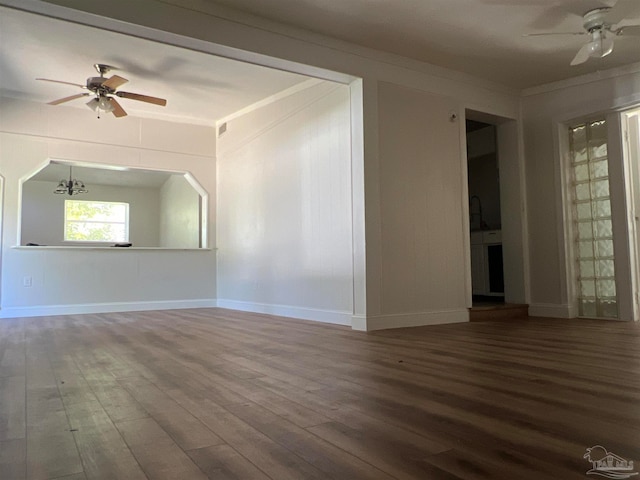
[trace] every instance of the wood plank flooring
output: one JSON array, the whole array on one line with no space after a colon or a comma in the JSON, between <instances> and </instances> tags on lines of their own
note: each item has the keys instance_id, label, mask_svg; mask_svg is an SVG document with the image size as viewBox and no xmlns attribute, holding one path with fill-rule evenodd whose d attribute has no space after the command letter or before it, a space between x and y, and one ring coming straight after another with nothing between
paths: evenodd
<instances>
[{"instance_id":1,"label":"wood plank flooring","mask_svg":"<svg viewBox=\"0 0 640 480\"><path fill-rule=\"evenodd\" d=\"M0 320L0 479L128 480L143 479L299 480L314 479L374 480L397 479L584 479L591 466L583 457L587 447L598 445L640 465L640 329L638 324L608 321L536 319L460 324L364 333L343 327L219 309L157 311Z\"/></svg>"}]
</instances>

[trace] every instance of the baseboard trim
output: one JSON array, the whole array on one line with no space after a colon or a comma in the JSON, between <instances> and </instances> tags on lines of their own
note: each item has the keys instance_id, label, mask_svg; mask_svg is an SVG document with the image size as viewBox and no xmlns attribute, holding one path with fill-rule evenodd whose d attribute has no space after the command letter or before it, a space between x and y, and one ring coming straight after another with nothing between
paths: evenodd
<instances>
[{"instance_id":1,"label":"baseboard trim","mask_svg":"<svg viewBox=\"0 0 640 480\"><path fill-rule=\"evenodd\" d=\"M240 301L224 299L217 299L217 307L222 308L257 313L261 313L294 318L348 326L352 325L352 313L350 312L325 310L302 307L251 302Z\"/></svg>"},{"instance_id":2,"label":"baseboard trim","mask_svg":"<svg viewBox=\"0 0 640 480\"><path fill-rule=\"evenodd\" d=\"M529 317L534 317L566 318L575 318L576 316L573 306L566 304L547 304L533 303L529 305Z\"/></svg>"},{"instance_id":3,"label":"baseboard trim","mask_svg":"<svg viewBox=\"0 0 640 480\"><path fill-rule=\"evenodd\" d=\"M403 314L391 314L366 317L366 330L369 331L387 329L402 328L442 324L459 323L469 322L469 313L467 309L422 312Z\"/></svg>"},{"instance_id":4,"label":"baseboard trim","mask_svg":"<svg viewBox=\"0 0 640 480\"><path fill-rule=\"evenodd\" d=\"M213 308L217 306L215 299L196 299L194 300L180 300L133 302L96 303L88 304L58 305L35 306L29 307L5 307L0 310L0 318L12 318L45 316L100 313L160 310L202 308Z\"/></svg>"},{"instance_id":5,"label":"baseboard trim","mask_svg":"<svg viewBox=\"0 0 640 480\"><path fill-rule=\"evenodd\" d=\"M351 318L351 325L353 330L360 331L367 331L367 319L366 315L353 315Z\"/></svg>"}]
</instances>

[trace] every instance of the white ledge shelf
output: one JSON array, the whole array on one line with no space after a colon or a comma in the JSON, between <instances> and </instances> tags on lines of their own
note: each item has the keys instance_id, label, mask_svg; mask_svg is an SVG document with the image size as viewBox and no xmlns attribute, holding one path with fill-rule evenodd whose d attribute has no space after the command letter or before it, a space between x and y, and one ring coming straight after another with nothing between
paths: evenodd
<instances>
[{"instance_id":1,"label":"white ledge shelf","mask_svg":"<svg viewBox=\"0 0 640 480\"><path fill-rule=\"evenodd\" d=\"M10 247L13 249L22 250L95 250L102 251L107 250L111 251L115 250L156 251L188 251L192 252L205 251L213 251L218 249L216 248L180 248L158 247L124 247L102 246L82 246L78 245L70 246L50 246L42 245L34 246L18 245Z\"/></svg>"}]
</instances>

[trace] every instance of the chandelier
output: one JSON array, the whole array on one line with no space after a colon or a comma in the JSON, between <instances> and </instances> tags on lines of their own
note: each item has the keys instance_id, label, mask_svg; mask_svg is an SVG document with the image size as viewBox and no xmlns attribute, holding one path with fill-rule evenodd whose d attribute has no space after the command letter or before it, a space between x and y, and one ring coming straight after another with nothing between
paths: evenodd
<instances>
[{"instance_id":1,"label":"chandelier","mask_svg":"<svg viewBox=\"0 0 640 480\"><path fill-rule=\"evenodd\" d=\"M64 179L60 180L59 184L54 191L55 194L67 194L70 196L88 192L84 184L81 180L73 179L72 176L72 168L70 165L69 169L70 171L68 180Z\"/></svg>"}]
</instances>

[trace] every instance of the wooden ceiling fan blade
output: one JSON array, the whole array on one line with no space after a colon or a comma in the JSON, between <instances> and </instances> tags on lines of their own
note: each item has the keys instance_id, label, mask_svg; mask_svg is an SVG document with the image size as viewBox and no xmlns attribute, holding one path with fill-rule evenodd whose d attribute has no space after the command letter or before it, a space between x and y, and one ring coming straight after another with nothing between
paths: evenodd
<instances>
[{"instance_id":1,"label":"wooden ceiling fan blade","mask_svg":"<svg viewBox=\"0 0 640 480\"><path fill-rule=\"evenodd\" d=\"M120 117L127 116L126 112L115 98L111 97L109 97L109 101L113 107L113 111L112 112L114 116L119 118Z\"/></svg>"},{"instance_id":2,"label":"wooden ceiling fan blade","mask_svg":"<svg viewBox=\"0 0 640 480\"><path fill-rule=\"evenodd\" d=\"M74 95L73 95L49 102L47 103L50 105L56 105L70 101L79 98L90 95L90 93L82 93Z\"/></svg>"},{"instance_id":3,"label":"wooden ceiling fan blade","mask_svg":"<svg viewBox=\"0 0 640 480\"><path fill-rule=\"evenodd\" d=\"M45 81L49 82L62 84L74 86L86 89L86 86L84 85L79 84L70 82L56 80L43 78L36 78L36 80L41 81Z\"/></svg>"},{"instance_id":4,"label":"wooden ceiling fan blade","mask_svg":"<svg viewBox=\"0 0 640 480\"><path fill-rule=\"evenodd\" d=\"M161 98L144 95L128 92L116 92L117 97L126 98L143 102L150 103L161 106L166 106L167 101Z\"/></svg>"},{"instance_id":5,"label":"wooden ceiling fan blade","mask_svg":"<svg viewBox=\"0 0 640 480\"><path fill-rule=\"evenodd\" d=\"M114 75L102 82L102 86L106 87L112 90L115 90L120 86L128 82L128 80L124 78L117 75Z\"/></svg>"}]
</instances>

